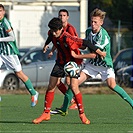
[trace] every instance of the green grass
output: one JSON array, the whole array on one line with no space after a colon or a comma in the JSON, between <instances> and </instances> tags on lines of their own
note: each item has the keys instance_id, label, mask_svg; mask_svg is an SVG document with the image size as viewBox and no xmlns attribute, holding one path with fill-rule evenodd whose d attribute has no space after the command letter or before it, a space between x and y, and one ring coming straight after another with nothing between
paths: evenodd
<instances>
[{"instance_id":1,"label":"green grass","mask_svg":"<svg viewBox=\"0 0 133 133\"><path fill-rule=\"evenodd\" d=\"M11 94L13 95L2 95L2 100L0 103L0 133L133 133L133 111L131 107L123 100L117 95L112 94L104 95L105 94L99 95L83 95L83 99L84 103L86 116L91 120L91 124L87 125L81 124L81 122L78 116L78 111L76 110L69 110L69 114L68 115L64 117L59 115L53 116L51 116L51 120L49 121L43 121L42 123L35 125L37 124L32 124L32 120L38 117L42 113L43 109L44 95L40 95L39 98L39 102L37 106L32 108L31 106L30 108L30 95L15 95ZM56 94L54 100L52 108L58 107L61 106L63 99L63 95L59 94Z\"/></svg>"}]
</instances>

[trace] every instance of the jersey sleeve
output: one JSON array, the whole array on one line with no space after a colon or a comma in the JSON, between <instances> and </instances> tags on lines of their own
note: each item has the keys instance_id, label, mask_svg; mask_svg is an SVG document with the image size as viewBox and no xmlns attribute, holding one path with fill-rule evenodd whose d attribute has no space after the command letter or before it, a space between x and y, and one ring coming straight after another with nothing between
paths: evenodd
<instances>
[{"instance_id":1,"label":"jersey sleeve","mask_svg":"<svg viewBox=\"0 0 133 133\"><path fill-rule=\"evenodd\" d=\"M10 22L5 18L4 19L4 27L7 33L8 33L13 30L13 29Z\"/></svg>"},{"instance_id":2,"label":"jersey sleeve","mask_svg":"<svg viewBox=\"0 0 133 133\"><path fill-rule=\"evenodd\" d=\"M99 48L98 47L94 45L88 40L83 39L83 46L87 47L91 50L95 51Z\"/></svg>"},{"instance_id":3,"label":"jersey sleeve","mask_svg":"<svg viewBox=\"0 0 133 133\"><path fill-rule=\"evenodd\" d=\"M48 36L46 40L45 45L48 45L52 40L52 36L53 36L51 32L49 30L48 32Z\"/></svg>"},{"instance_id":4,"label":"jersey sleeve","mask_svg":"<svg viewBox=\"0 0 133 133\"><path fill-rule=\"evenodd\" d=\"M107 35L102 36L99 40L99 41L96 42L95 45L96 46L100 48L100 49L104 49L105 46L106 48L106 44L107 46L110 42L110 41Z\"/></svg>"},{"instance_id":5,"label":"jersey sleeve","mask_svg":"<svg viewBox=\"0 0 133 133\"><path fill-rule=\"evenodd\" d=\"M4 17L3 22L4 28L3 26L4 35L1 39L1 43L2 41L5 42L15 41L15 36L13 30L13 29L10 22L5 18Z\"/></svg>"}]
</instances>

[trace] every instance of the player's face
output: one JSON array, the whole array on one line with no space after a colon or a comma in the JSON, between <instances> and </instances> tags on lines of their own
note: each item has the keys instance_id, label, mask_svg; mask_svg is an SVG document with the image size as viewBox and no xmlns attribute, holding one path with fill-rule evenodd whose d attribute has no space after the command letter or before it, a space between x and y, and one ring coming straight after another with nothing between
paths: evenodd
<instances>
[{"instance_id":1,"label":"player's face","mask_svg":"<svg viewBox=\"0 0 133 133\"><path fill-rule=\"evenodd\" d=\"M66 12L60 12L58 17L62 20L63 23L66 23L68 21L69 17Z\"/></svg>"},{"instance_id":2,"label":"player's face","mask_svg":"<svg viewBox=\"0 0 133 133\"><path fill-rule=\"evenodd\" d=\"M98 16L94 17L92 17L91 20L91 25L93 33L97 33L100 29L101 25L103 24L103 20L100 20L102 19Z\"/></svg>"},{"instance_id":3,"label":"player's face","mask_svg":"<svg viewBox=\"0 0 133 133\"><path fill-rule=\"evenodd\" d=\"M2 20L5 14L5 10L4 12L3 8L0 8L0 20Z\"/></svg>"},{"instance_id":4,"label":"player's face","mask_svg":"<svg viewBox=\"0 0 133 133\"><path fill-rule=\"evenodd\" d=\"M61 30L53 31L51 28L50 30L54 37L56 37L56 38L60 36L62 32L63 28Z\"/></svg>"}]
</instances>

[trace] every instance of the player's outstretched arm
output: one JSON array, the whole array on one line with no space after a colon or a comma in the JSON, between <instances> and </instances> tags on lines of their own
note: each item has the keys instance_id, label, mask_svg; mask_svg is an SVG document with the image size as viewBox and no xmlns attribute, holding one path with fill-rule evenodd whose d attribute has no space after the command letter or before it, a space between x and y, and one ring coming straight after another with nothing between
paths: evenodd
<instances>
[{"instance_id":1,"label":"player's outstretched arm","mask_svg":"<svg viewBox=\"0 0 133 133\"><path fill-rule=\"evenodd\" d=\"M43 50L44 54L46 52L49 47L49 45L44 45Z\"/></svg>"},{"instance_id":2,"label":"player's outstretched arm","mask_svg":"<svg viewBox=\"0 0 133 133\"><path fill-rule=\"evenodd\" d=\"M56 48L53 44L53 46L49 54L48 53L48 58L51 58L53 56L53 52L57 49Z\"/></svg>"},{"instance_id":3,"label":"player's outstretched arm","mask_svg":"<svg viewBox=\"0 0 133 133\"><path fill-rule=\"evenodd\" d=\"M106 56L106 52L102 52L100 49L97 49L96 52L97 53L102 57L100 58L104 58Z\"/></svg>"},{"instance_id":4,"label":"player's outstretched arm","mask_svg":"<svg viewBox=\"0 0 133 133\"><path fill-rule=\"evenodd\" d=\"M83 40L83 46L85 46L92 50L101 56L101 58L104 58L106 56L106 52L102 52L98 47L94 45L88 40Z\"/></svg>"},{"instance_id":5,"label":"player's outstretched arm","mask_svg":"<svg viewBox=\"0 0 133 133\"><path fill-rule=\"evenodd\" d=\"M52 35L49 31L48 33L48 36L46 40L45 44L43 48L43 50L44 53L48 50L46 49L50 47L48 46L49 44L52 40Z\"/></svg>"},{"instance_id":6,"label":"player's outstretched arm","mask_svg":"<svg viewBox=\"0 0 133 133\"><path fill-rule=\"evenodd\" d=\"M77 54L73 51L71 51L71 55L75 58L81 59L88 58L95 58L96 57L96 53L81 54L79 55Z\"/></svg>"}]
</instances>

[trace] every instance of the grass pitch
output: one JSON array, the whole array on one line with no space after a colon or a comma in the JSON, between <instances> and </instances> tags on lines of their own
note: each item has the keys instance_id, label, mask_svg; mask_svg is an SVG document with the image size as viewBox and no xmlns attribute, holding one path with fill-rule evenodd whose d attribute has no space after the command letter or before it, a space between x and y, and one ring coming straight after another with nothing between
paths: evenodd
<instances>
[{"instance_id":1,"label":"grass pitch","mask_svg":"<svg viewBox=\"0 0 133 133\"><path fill-rule=\"evenodd\" d=\"M90 125L86 125L82 124L78 116L78 111L76 110L69 110L69 114L65 117L60 115L52 116L50 121L43 121L42 123L35 125L37 124L32 124L32 120L40 116L43 111L44 97L44 95L40 95L39 98L39 103L34 107L30 107L30 95L11 95L7 94L9 95L2 95L2 100L0 103L0 133L133 133L133 111L131 107L123 100L116 94L110 94L104 95L106 94L96 95L83 95L83 99L85 110L86 116L90 119L91 123ZM63 95L59 94L55 94L54 102L53 102L52 106L53 110L56 107L60 107L62 103L63 99Z\"/></svg>"}]
</instances>

